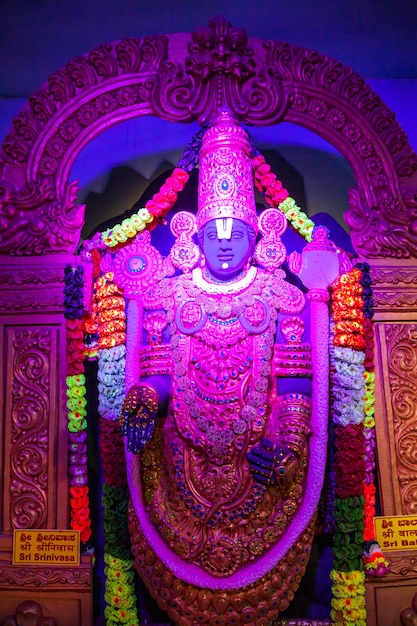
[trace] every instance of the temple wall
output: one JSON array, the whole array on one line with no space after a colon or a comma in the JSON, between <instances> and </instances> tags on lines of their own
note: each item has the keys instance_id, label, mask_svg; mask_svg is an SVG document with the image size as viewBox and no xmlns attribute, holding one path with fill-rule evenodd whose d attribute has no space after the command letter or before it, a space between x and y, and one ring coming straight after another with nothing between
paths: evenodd
<instances>
[{"instance_id":1,"label":"temple wall","mask_svg":"<svg viewBox=\"0 0 417 626\"><path fill-rule=\"evenodd\" d=\"M91 623L91 557L83 557L79 566L72 566L12 564L13 530L68 529L69 504L68 497L68 437L65 388L66 366L65 322L63 310L64 267L72 259L69 255L45 257L0 258L0 340L2 359L0 365L1 395L3 399L0 417L0 462L3 470L0 476L1 501L0 534L0 624L7 615L14 615L19 604L27 600L36 601L42 608L44 617L55 617L62 626L86 626Z\"/></svg>"},{"instance_id":2,"label":"temple wall","mask_svg":"<svg viewBox=\"0 0 417 626\"><path fill-rule=\"evenodd\" d=\"M417 432L416 410L417 402L417 328L416 261L412 259L397 261L372 261L372 272L375 313L374 317L376 378L375 405L378 479L381 514L385 516L407 515L415 516L417 508L416 436ZM399 626L405 622L400 621L401 612L411 606L417 580L417 551L402 547L398 550L386 551L385 555L390 565L390 573L378 579L367 581L367 606L368 626Z\"/></svg>"},{"instance_id":3,"label":"temple wall","mask_svg":"<svg viewBox=\"0 0 417 626\"><path fill-rule=\"evenodd\" d=\"M61 626L88 626L91 622L91 561L86 555L75 568L12 565L13 529L65 529L69 525L67 423L65 400L66 355L63 292L65 266L77 249L85 211L76 200L76 182L69 182L69 174L78 153L103 131L139 116L153 116L172 122L188 123L210 119L220 105L229 107L245 124L267 128L285 122L302 127L332 144L349 163L358 185L348 196L350 209L345 216L356 252L371 265L375 299L376 429L381 514L388 515L415 515L416 507L417 459L415 455L416 354L417 158L395 116L358 74L321 54L281 42L248 41L246 34L220 19L189 37L185 34L122 41L98 48L56 72L24 107L0 150L0 314L2 358L0 368L2 403L0 418L1 507L0 522L0 623L25 599L41 604L44 617L54 617ZM401 621L401 612L411 606L417 583L416 551L387 552L392 573L367 581L367 626L404 626L409 623L417 624L417 610L411 622ZM231 33L230 64L224 64L217 52L224 30Z\"/></svg>"}]
</instances>

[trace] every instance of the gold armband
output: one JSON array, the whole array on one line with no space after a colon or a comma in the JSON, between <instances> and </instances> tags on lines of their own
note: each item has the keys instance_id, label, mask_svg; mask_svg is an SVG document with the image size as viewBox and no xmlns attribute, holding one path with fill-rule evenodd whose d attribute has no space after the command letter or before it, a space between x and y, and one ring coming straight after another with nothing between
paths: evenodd
<instances>
[{"instance_id":1,"label":"gold armband","mask_svg":"<svg viewBox=\"0 0 417 626\"><path fill-rule=\"evenodd\" d=\"M147 333L147 339L149 345L158 345L162 344L162 334L168 324L167 316L165 312L161 311L155 311L145 316L143 323L145 329Z\"/></svg>"},{"instance_id":2,"label":"gold armband","mask_svg":"<svg viewBox=\"0 0 417 626\"><path fill-rule=\"evenodd\" d=\"M308 396L298 393L289 393L278 398L276 428L276 432L280 441L299 456L303 456L308 439L311 434L310 417L311 419L311 400Z\"/></svg>"},{"instance_id":3,"label":"gold armband","mask_svg":"<svg viewBox=\"0 0 417 626\"><path fill-rule=\"evenodd\" d=\"M272 365L272 371L274 376L289 377L312 377L312 369L311 348L311 344L275 344L274 349Z\"/></svg>"},{"instance_id":4,"label":"gold armband","mask_svg":"<svg viewBox=\"0 0 417 626\"><path fill-rule=\"evenodd\" d=\"M169 344L163 344L159 345L154 345L142 346L139 351L140 376L142 377L154 375L162 375L166 374L170 375L172 372L172 363L171 348Z\"/></svg>"}]
</instances>

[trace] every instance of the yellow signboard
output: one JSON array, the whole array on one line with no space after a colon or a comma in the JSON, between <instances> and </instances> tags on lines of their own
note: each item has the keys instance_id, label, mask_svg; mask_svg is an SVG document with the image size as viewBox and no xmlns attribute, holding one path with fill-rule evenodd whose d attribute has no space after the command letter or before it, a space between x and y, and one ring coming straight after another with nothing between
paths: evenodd
<instances>
[{"instance_id":1,"label":"yellow signboard","mask_svg":"<svg viewBox=\"0 0 417 626\"><path fill-rule=\"evenodd\" d=\"M417 550L417 516L391 516L389 517L374 517L376 538L383 551L396 550Z\"/></svg>"},{"instance_id":2,"label":"yellow signboard","mask_svg":"<svg viewBox=\"0 0 417 626\"><path fill-rule=\"evenodd\" d=\"M13 564L26 565L38 565L77 566L80 562L80 531L72 531L46 530L31 529L26 531L18 530L14 530L13 551Z\"/></svg>"}]
</instances>

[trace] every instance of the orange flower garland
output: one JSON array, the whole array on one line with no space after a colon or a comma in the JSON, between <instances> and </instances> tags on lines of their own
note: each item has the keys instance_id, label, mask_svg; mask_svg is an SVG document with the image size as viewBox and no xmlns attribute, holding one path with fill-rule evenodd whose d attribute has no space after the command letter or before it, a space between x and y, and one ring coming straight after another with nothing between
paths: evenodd
<instances>
[{"instance_id":1,"label":"orange flower garland","mask_svg":"<svg viewBox=\"0 0 417 626\"><path fill-rule=\"evenodd\" d=\"M368 574L381 575L387 571L387 564L375 539L373 520L375 513L375 499L373 441L374 412L373 401L374 380L373 369L373 333L372 324L373 306L369 266L359 263L356 268L339 277L332 285L332 345L331 352L332 372L333 424L336 482L334 553L334 568L331 573L333 599L331 615L333 623L342 626L366 626L365 589L363 568ZM363 382L357 378L362 369ZM352 456L355 448L358 464ZM349 442L352 437L353 448Z\"/></svg>"},{"instance_id":2,"label":"orange flower garland","mask_svg":"<svg viewBox=\"0 0 417 626\"><path fill-rule=\"evenodd\" d=\"M100 277L96 282L97 314L97 323L99 336L98 345L100 349L113 347L124 343L126 338L125 311L125 304L123 294L113 281L113 274L110 272Z\"/></svg>"}]
</instances>

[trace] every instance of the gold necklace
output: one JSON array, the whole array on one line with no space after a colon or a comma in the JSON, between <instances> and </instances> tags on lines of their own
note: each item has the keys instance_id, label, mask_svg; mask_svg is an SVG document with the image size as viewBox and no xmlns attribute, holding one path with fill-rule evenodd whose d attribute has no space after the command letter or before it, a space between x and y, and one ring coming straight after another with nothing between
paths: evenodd
<instances>
[{"instance_id":1,"label":"gold necklace","mask_svg":"<svg viewBox=\"0 0 417 626\"><path fill-rule=\"evenodd\" d=\"M208 282L204 277L201 268L198 267L193 270L192 275L194 281L200 290L208 294L216 295L231 294L237 293L247 288L255 280L257 273L257 268L252 266L251 266L245 275L235 282L214 282L216 283Z\"/></svg>"}]
</instances>

